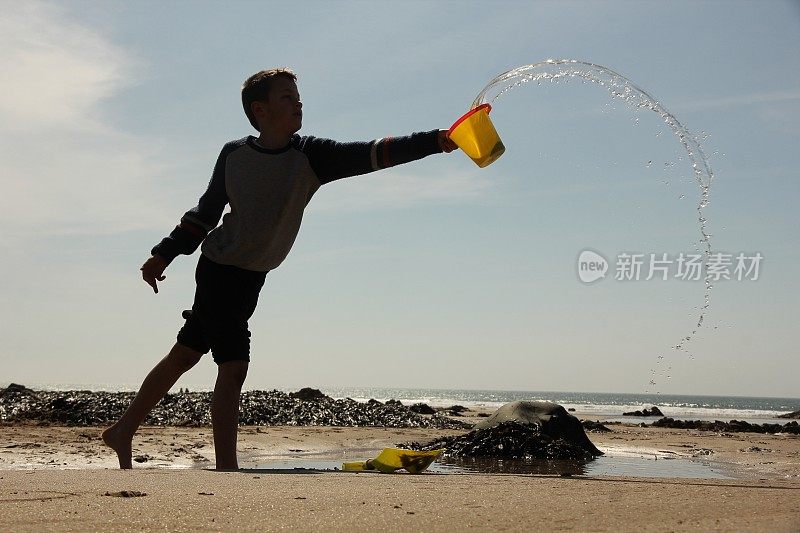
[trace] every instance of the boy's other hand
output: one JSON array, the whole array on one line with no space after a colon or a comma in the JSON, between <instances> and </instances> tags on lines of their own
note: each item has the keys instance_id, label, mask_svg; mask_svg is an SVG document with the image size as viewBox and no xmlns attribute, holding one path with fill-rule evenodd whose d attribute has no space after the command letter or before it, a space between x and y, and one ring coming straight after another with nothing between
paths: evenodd
<instances>
[{"instance_id":1,"label":"boy's other hand","mask_svg":"<svg viewBox=\"0 0 800 533\"><path fill-rule=\"evenodd\" d=\"M439 130L438 138L438 142L441 149L444 153L449 153L457 149L458 147L455 142L450 139L447 134L447 130Z\"/></svg>"},{"instance_id":2,"label":"boy's other hand","mask_svg":"<svg viewBox=\"0 0 800 533\"><path fill-rule=\"evenodd\" d=\"M144 280L146 282L151 286L156 294L158 293L157 281L164 281L166 277L162 274L168 265L168 262L162 257L158 255L152 255L143 265L140 269Z\"/></svg>"}]
</instances>

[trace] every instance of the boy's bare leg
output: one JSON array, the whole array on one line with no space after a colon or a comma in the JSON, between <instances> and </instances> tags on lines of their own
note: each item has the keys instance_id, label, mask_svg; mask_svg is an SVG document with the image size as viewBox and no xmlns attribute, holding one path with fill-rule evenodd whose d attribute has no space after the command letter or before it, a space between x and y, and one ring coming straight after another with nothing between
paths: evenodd
<instances>
[{"instance_id":1,"label":"boy's bare leg","mask_svg":"<svg viewBox=\"0 0 800 533\"><path fill-rule=\"evenodd\" d=\"M212 420L217 470L238 470L238 463L236 450L239 413L239 404L241 389L246 377L249 363L245 361L230 361L218 365L218 374L213 395L212 406Z\"/></svg>"},{"instance_id":2,"label":"boy's bare leg","mask_svg":"<svg viewBox=\"0 0 800 533\"><path fill-rule=\"evenodd\" d=\"M130 405L120 419L114 424L103 431L102 436L104 443L117 452L120 469L130 469L132 465L132 438L138 428L155 405L161 400L182 374L192 368L202 358L202 353L176 343L167 355L152 369L143 382L139 391Z\"/></svg>"}]
</instances>

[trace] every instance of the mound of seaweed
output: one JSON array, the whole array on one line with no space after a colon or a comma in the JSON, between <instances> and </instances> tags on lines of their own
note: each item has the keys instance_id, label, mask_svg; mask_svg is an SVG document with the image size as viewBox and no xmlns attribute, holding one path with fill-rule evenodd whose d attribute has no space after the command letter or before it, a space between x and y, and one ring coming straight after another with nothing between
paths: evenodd
<instances>
[{"instance_id":1,"label":"mound of seaweed","mask_svg":"<svg viewBox=\"0 0 800 533\"><path fill-rule=\"evenodd\" d=\"M513 459L585 460L591 459L595 456L593 452L574 443L547 435L541 431L541 426L533 424L521 424L511 420L485 429L476 429L464 435L439 438L427 443L411 442L400 445L403 447L416 450L429 450L445 448L445 455L455 457L471 457Z\"/></svg>"}]
</instances>

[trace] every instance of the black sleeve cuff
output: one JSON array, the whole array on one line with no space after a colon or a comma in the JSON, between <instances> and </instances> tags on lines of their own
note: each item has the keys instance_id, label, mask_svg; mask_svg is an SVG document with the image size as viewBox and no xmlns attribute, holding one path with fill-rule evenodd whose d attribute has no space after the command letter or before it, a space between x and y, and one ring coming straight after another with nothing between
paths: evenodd
<instances>
[{"instance_id":1,"label":"black sleeve cuff","mask_svg":"<svg viewBox=\"0 0 800 533\"><path fill-rule=\"evenodd\" d=\"M166 237L161 242L151 249L151 255L158 255L164 258L169 265L179 253L179 252L175 243L170 237Z\"/></svg>"},{"instance_id":2,"label":"black sleeve cuff","mask_svg":"<svg viewBox=\"0 0 800 533\"><path fill-rule=\"evenodd\" d=\"M199 247L205 236L191 232L180 226L176 226L169 236L165 238L151 250L151 254L163 256L169 263L176 257L181 254L190 255Z\"/></svg>"}]
</instances>

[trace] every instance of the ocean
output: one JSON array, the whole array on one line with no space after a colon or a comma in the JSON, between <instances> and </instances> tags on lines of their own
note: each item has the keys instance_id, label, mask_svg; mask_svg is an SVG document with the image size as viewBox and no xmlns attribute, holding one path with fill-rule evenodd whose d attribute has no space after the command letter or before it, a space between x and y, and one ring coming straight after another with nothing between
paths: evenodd
<instances>
[{"instance_id":1,"label":"ocean","mask_svg":"<svg viewBox=\"0 0 800 533\"><path fill-rule=\"evenodd\" d=\"M469 407L495 408L512 401L525 400L543 400L558 403L568 409L573 409L583 418L595 420L636 422L643 421L654 421L653 417L623 417L621 413L657 406L665 416L683 420L742 420L752 423L785 423L789 420L776 418L781 414L800 410L800 398L649 394L581 392L524 391L366 387L320 387L321 391L334 398L351 398L358 401L396 399L408 405L423 402L435 407L448 407L454 405ZM127 391L136 390L137 385L80 384L27 384L30 388L49 390L72 390ZM210 390L207 388L195 388L194 390ZM288 392L296 389L280 388Z\"/></svg>"},{"instance_id":2,"label":"ocean","mask_svg":"<svg viewBox=\"0 0 800 533\"><path fill-rule=\"evenodd\" d=\"M359 401L374 398L380 400L394 398L406 403L424 402L436 407L446 407L456 404L468 407L498 407L508 402L522 400L538 400L551 401L573 409L585 418L624 421L634 421L637 417L622 417L622 413L657 406L665 415L676 419L693 420L743 420L753 423L784 423L789 420L776 418L779 414L800 410L800 398L788 398L647 394L580 392L473 390L366 388L330 388L321 390L332 397L349 397ZM653 417L641 418L652 421Z\"/></svg>"}]
</instances>

